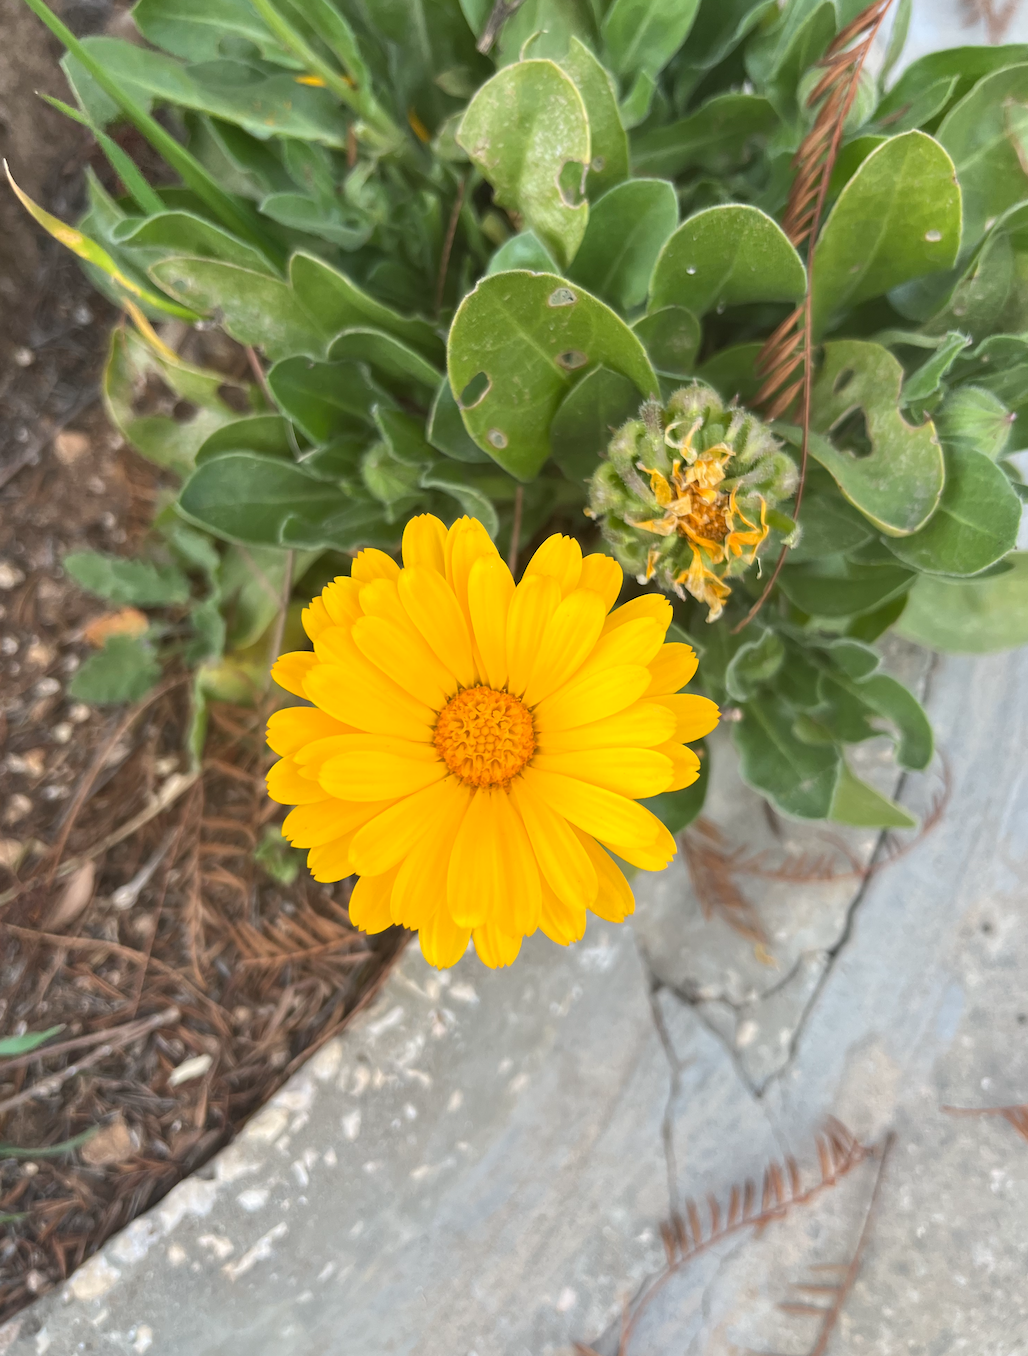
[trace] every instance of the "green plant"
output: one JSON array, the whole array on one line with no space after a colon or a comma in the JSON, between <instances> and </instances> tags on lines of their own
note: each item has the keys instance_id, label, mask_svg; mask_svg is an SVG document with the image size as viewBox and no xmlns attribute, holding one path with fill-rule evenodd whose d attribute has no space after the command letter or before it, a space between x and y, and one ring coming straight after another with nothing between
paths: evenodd
<instances>
[{"instance_id":1,"label":"green plant","mask_svg":"<svg viewBox=\"0 0 1028 1356\"><path fill-rule=\"evenodd\" d=\"M915 697L880 669L874 642L890 628L942 649L985 651L1028 641L1028 564L1014 549L1024 488L1009 455L1025 445L1028 375L1028 46L966 48L923 56L890 83L909 17L909 0L507 0L213 0L200 11L175 0L139 0L132 12L146 45L103 37L77 42L40 0L25 1L69 47L64 67L79 107L65 110L93 129L124 190L114 197L90 174L88 209L76 231L27 204L133 318L114 333L106 381L107 408L133 445L183 480L165 535L200 530L220 542L215 556L192 560L208 591L189 611L209 670L221 672L225 599L244 600L227 645L265 666L280 600L307 569L307 597L360 546L393 549L412 514L477 515L510 557L545 529L573 532L595 549L600 533L630 571L676 593L677 626L702 651L701 683L737 709L731 732L746 779L788 814L860 824L909 825L909 816L850 771L845 749L888 729L901 767L924 768L932 756L932 731ZM221 327L253 353L256 382L228 401L222 376L183 363L150 328L168 317ZM153 188L115 139L125 121L142 132L182 181ZM177 415L139 415L135 396L147 378L162 382L182 406ZM657 801L674 830L699 811L703 783ZM667 507L703 489L721 514L718 537L699 531L699 501ZM874 73L866 57L892 23L885 64Z\"/></svg>"}]
</instances>

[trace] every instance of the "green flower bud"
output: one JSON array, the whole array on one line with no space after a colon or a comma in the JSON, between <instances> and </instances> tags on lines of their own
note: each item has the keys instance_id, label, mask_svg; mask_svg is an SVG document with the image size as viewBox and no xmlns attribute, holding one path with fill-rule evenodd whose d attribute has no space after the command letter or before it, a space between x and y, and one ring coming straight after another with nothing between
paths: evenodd
<instances>
[{"instance_id":1,"label":"green flower bud","mask_svg":"<svg viewBox=\"0 0 1028 1356\"><path fill-rule=\"evenodd\" d=\"M725 581L750 569L767 535L766 511L793 493L798 479L795 464L766 426L749 411L734 404L726 405L712 388L698 381L675 391L664 406L653 400L644 403L637 417L616 431L590 485L590 511L600 522L605 539L624 568L642 581L653 580L664 590L684 596L684 589L709 605L708 621L717 618L731 589Z\"/></svg>"}]
</instances>

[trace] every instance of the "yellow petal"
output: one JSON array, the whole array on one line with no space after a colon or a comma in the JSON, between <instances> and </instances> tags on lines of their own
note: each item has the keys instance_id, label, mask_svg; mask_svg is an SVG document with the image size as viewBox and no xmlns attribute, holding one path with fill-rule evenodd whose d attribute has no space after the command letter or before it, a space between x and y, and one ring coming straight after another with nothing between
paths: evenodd
<instances>
[{"instance_id":1,"label":"yellow petal","mask_svg":"<svg viewBox=\"0 0 1028 1356\"><path fill-rule=\"evenodd\" d=\"M630 884L618 866L600 844L587 835L578 833L583 846L588 853L597 873L599 888L596 897L590 906L592 912L608 921L618 923L634 912L634 899Z\"/></svg>"},{"instance_id":2,"label":"yellow petal","mask_svg":"<svg viewBox=\"0 0 1028 1356\"><path fill-rule=\"evenodd\" d=\"M431 748L429 756L423 757L414 751L426 747L377 735L374 747L355 747L328 760L321 769L320 783L330 794L345 800L363 801L395 799L413 794L448 775L448 769ZM349 740L358 741L362 736L345 736Z\"/></svg>"},{"instance_id":3,"label":"yellow petal","mask_svg":"<svg viewBox=\"0 0 1028 1356\"><path fill-rule=\"evenodd\" d=\"M703 738L715 729L720 718L719 707L708 698L691 694L663 696L653 699L654 703L663 706L674 715L676 722L675 730L671 738L676 743L690 742Z\"/></svg>"},{"instance_id":4,"label":"yellow petal","mask_svg":"<svg viewBox=\"0 0 1028 1356\"><path fill-rule=\"evenodd\" d=\"M642 595L627 602L609 614L604 630L606 634L627 622L643 617L648 617L661 625L665 634L673 619L673 609L669 600L663 594L652 593Z\"/></svg>"},{"instance_id":5,"label":"yellow petal","mask_svg":"<svg viewBox=\"0 0 1028 1356\"><path fill-rule=\"evenodd\" d=\"M368 616L356 621L351 632L354 642L367 659L409 694L435 711L439 711L457 692L458 684L454 675L447 670L421 638L409 625L402 629L392 622L377 616Z\"/></svg>"},{"instance_id":6,"label":"yellow petal","mask_svg":"<svg viewBox=\"0 0 1028 1356\"><path fill-rule=\"evenodd\" d=\"M545 575L555 579L564 598L580 586L583 563L581 547L575 539L555 533L543 542L524 569L523 579L535 575Z\"/></svg>"},{"instance_id":7,"label":"yellow petal","mask_svg":"<svg viewBox=\"0 0 1028 1356\"><path fill-rule=\"evenodd\" d=\"M442 814L437 814L429 832L421 837L400 865L393 889L392 906L394 921L406 927L418 930L441 911L452 929L457 929L449 915L446 902L448 867L455 839L471 799L471 790L452 780L457 793L448 798ZM447 931L441 921L437 927L441 936Z\"/></svg>"},{"instance_id":8,"label":"yellow petal","mask_svg":"<svg viewBox=\"0 0 1028 1356\"><path fill-rule=\"evenodd\" d=\"M484 526L476 519L465 516L456 521L449 530L444 551L446 578L451 587L469 627L471 623L467 600L467 587L471 569L478 558L498 555L497 551Z\"/></svg>"},{"instance_id":9,"label":"yellow petal","mask_svg":"<svg viewBox=\"0 0 1028 1356\"><path fill-rule=\"evenodd\" d=\"M302 706L281 708L270 716L267 723L266 739L272 750L281 756L292 754L305 745L324 737L350 732L350 728L314 707Z\"/></svg>"},{"instance_id":10,"label":"yellow petal","mask_svg":"<svg viewBox=\"0 0 1028 1356\"><path fill-rule=\"evenodd\" d=\"M676 693L689 682L696 672L698 662L695 652L690 645L675 642L663 645L649 665L651 679L647 694L653 696L672 694Z\"/></svg>"},{"instance_id":11,"label":"yellow petal","mask_svg":"<svg viewBox=\"0 0 1028 1356\"><path fill-rule=\"evenodd\" d=\"M653 814L638 803L605 788L565 775L538 770L534 766L525 769L522 775L551 807L587 833L602 840L648 848L655 843L659 831L668 833ZM672 844L668 859L675 853L674 840L667 836Z\"/></svg>"},{"instance_id":12,"label":"yellow petal","mask_svg":"<svg viewBox=\"0 0 1028 1356\"><path fill-rule=\"evenodd\" d=\"M344 802L332 797L316 803L298 806L287 815L282 826L282 833L293 846L299 848L311 848L324 845L346 835L351 837L361 825L387 807L392 802Z\"/></svg>"},{"instance_id":13,"label":"yellow petal","mask_svg":"<svg viewBox=\"0 0 1028 1356\"><path fill-rule=\"evenodd\" d=\"M296 651L281 655L271 667L271 677L278 686L293 695L306 697L304 681L308 673L318 662L316 655L310 651Z\"/></svg>"},{"instance_id":14,"label":"yellow petal","mask_svg":"<svg viewBox=\"0 0 1028 1356\"><path fill-rule=\"evenodd\" d=\"M440 907L419 929L419 941L424 958L431 965L441 969L451 968L464 955L471 937L471 930L460 928L454 923L445 907Z\"/></svg>"},{"instance_id":15,"label":"yellow petal","mask_svg":"<svg viewBox=\"0 0 1028 1356\"><path fill-rule=\"evenodd\" d=\"M471 799L471 791L452 776L428 786L396 803L365 823L355 837L350 853L355 870L362 874L377 874L398 864L424 836L433 837L446 831L451 824L453 837Z\"/></svg>"},{"instance_id":16,"label":"yellow petal","mask_svg":"<svg viewBox=\"0 0 1028 1356\"><path fill-rule=\"evenodd\" d=\"M581 905L569 905L557 896L544 880L542 888L542 903L539 926L545 935L552 941L559 945L568 945L579 940L584 934L586 926L586 908Z\"/></svg>"},{"instance_id":17,"label":"yellow petal","mask_svg":"<svg viewBox=\"0 0 1028 1356\"><path fill-rule=\"evenodd\" d=\"M399 598L411 620L430 648L447 669L455 674L461 686L469 687L475 684L476 677L468 625L453 590L438 572L423 565L404 570L398 581Z\"/></svg>"},{"instance_id":18,"label":"yellow petal","mask_svg":"<svg viewBox=\"0 0 1028 1356\"><path fill-rule=\"evenodd\" d=\"M424 564L441 574L445 573L444 552L446 540L446 528L440 519L430 514L423 514L410 519L404 531L402 541L402 556L405 569Z\"/></svg>"},{"instance_id":19,"label":"yellow petal","mask_svg":"<svg viewBox=\"0 0 1028 1356\"><path fill-rule=\"evenodd\" d=\"M320 883L331 883L345 878L353 873L349 860L349 845L353 836L352 832L344 835L325 844L314 847L308 852L307 865L314 879Z\"/></svg>"},{"instance_id":20,"label":"yellow petal","mask_svg":"<svg viewBox=\"0 0 1028 1356\"><path fill-rule=\"evenodd\" d=\"M563 685L580 669L594 647L604 623L605 611L602 598L591 590L579 589L568 594L554 611L537 643L535 660L524 695L526 703L533 706Z\"/></svg>"},{"instance_id":21,"label":"yellow petal","mask_svg":"<svg viewBox=\"0 0 1028 1356\"><path fill-rule=\"evenodd\" d=\"M583 668L583 673L618 664L633 664L648 665L660 651L665 631L654 619L643 617L630 620L612 631L603 633Z\"/></svg>"},{"instance_id":22,"label":"yellow petal","mask_svg":"<svg viewBox=\"0 0 1028 1356\"><path fill-rule=\"evenodd\" d=\"M381 932L393 925L390 907L390 898L395 872L391 871L378 876L361 876L355 885L349 901L348 908L351 924L363 932L373 934Z\"/></svg>"},{"instance_id":23,"label":"yellow petal","mask_svg":"<svg viewBox=\"0 0 1028 1356\"><path fill-rule=\"evenodd\" d=\"M547 755L537 754L532 761L532 768L545 772L557 773L608 789L632 800L653 796L669 789L674 769L671 759L656 750L632 748L607 748Z\"/></svg>"},{"instance_id":24,"label":"yellow petal","mask_svg":"<svg viewBox=\"0 0 1028 1356\"><path fill-rule=\"evenodd\" d=\"M670 742L660 746L658 751L665 755L671 760L673 767L673 778L666 790L670 792L683 789L691 785L698 779L700 771L700 759L694 750L676 742Z\"/></svg>"},{"instance_id":25,"label":"yellow petal","mask_svg":"<svg viewBox=\"0 0 1028 1356\"><path fill-rule=\"evenodd\" d=\"M493 925L484 925L475 928L473 934L475 948L480 960L488 967L493 969L509 966L516 958L520 950L522 937L509 935Z\"/></svg>"},{"instance_id":26,"label":"yellow petal","mask_svg":"<svg viewBox=\"0 0 1028 1356\"><path fill-rule=\"evenodd\" d=\"M381 578L395 580L399 573L399 567L395 560L384 552L375 548L366 548L357 554L351 565L351 578L362 583L370 583L373 579Z\"/></svg>"},{"instance_id":27,"label":"yellow petal","mask_svg":"<svg viewBox=\"0 0 1028 1356\"><path fill-rule=\"evenodd\" d=\"M305 776L294 758L288 757L280 760L270 767L266 775L267 792L270 798L280 804L304 804L324 800L328 794L314 781Z\"/></svg>"},{"instance_id":28,"label":"yellow petal","mask_svg":"<svg viewBox=\"0 0 1028 1356\"><path fill-rule=\"evenodd\" d=\"M613 607L623 585L623 571L617 561L604 553L594 553L583 558L582 571L578 587L587 588L599 593L603 599L607 612Z\"/></svg>"},{"instance_id":29,"label":"yellow petal","mask_svg":"<svg viewBox=\"0 0 1028 1356\"><path fill-rule=\"evenodd\" d=\"M552 731L570 729L600 720L621 711L635 703L645 690L650 680L649 670L641 666L618 666L583 676L577 676L536 707L534 714L535 727L540 736Z\"/></svg>"},{"instance_id":30,"label":"yellow petal","mask_svg":"<svg viewBox=\"0 0 1028 1356\"><path fill-rule=\"evenodd\" d=\"M322 591L321 598L334 625L349 626L362 614L359 598L361 590L360 581L347 576L339 576L327 585Z\"/></svg>"},{"instance_id":31,"label":"yellow petal","mask_svg":"<svg viewBox=\"0 0 1028 1356\"><path fill-rule=\"evenodd\" d=\"M508 676L507 667L506 630L509 610L515 587L510 570L498 556L481 556L474 563L468 576L468 602L471 621L485 680L498 691L506 687Z\"/></svg>"},{"instance_id":32,"label":"yellow petal","mask_svg":"<svg viewBox=\"0 0 1028 1356\"><path fill-rule=\"evenodd\" d=\"M323 629L334 624L321 597L316 597L311 602L301 613L301 619L304 630L309 638L314 641Z\"/></svg>"},{"instance_id":33,"label":"yellow petal","mask_svg":"<svg viewBox=\"0 0 1028 1356\"><path fill-rule=\"evenodd\" d=\"M397 580L388 580L380 578L359 587L359 600L361 615L382 617L401 626L411 627L410 621L400 601ZM356 617L348 624L351 626L360 618Z\"/></svg>"},{"instance_id":34,"label":"yellow petal","mask_svg":"<svg viewBox=\"0 0 1028 1356\"><path fill-rule=\"evenodd\" d=\"M542 754L564 753L579 750L624 747L650 748L665 744L674 737L675 719L673 714L657 702L642 701L615 715L572 729L539 733L537 741L538 752Z\"/></svg>"},{"instance_id":35,"label":"yellow petal","mask_svg":"<svg viewBox=\"0 0 1028 1356\"><path fill-rule=\"evenodd\" d=\"M601 843L612 853L642 870L655 871L663 870L675 854L668 852L664 844L657 845L656 841L647 847L621 844L604 838Z\"/></svg>"},{"instance_id":36,"label":"yellow petal","mask_svg":"<svg viewBox=\"0 0 1028 1356\"><path fill-rule=\"evenodd\" d=\"M319 780L322 767L328 759L346 750L348 746L341 735L330 735L306 744L293 755L305 776L315 781ZM361 732L348 730L346 733L352 734Z\"/></svg>"},{"instance_id":37,"label":"yellow petal","mask_svg":"<svg viewBox=\"0 0 1028 1356\"><path fill-rule=\"evenodd\" d=\"M460 927L475 927L490 921L502 927L509 933L531 931L536 927L541 898L537 866L524 826L509 800L508 794L500 789L479 789L474 796L456 837L448 870L447 897L450 914Z\"/></svg>"},{"instance_id":38,"label":"yellow petal","mask_svg":"<svg viewBox=\"0 0 1028 1356\"><path fill-rule=\"evenodd\" d=\"M508 691L519 697L524 691L538 655L541 639L547 624L561 602L560 590L557 581L548 575L537 574L525 578L518 584L511 600L507 621L506 640L508 679Z\"/></svg>"},{"instance_id":39,"label":"yellow petal","mask_svg":"<svg viewBox=\"0 0 1028 1356\"><path fill-rule=\"evenodd\" d=\"M543 879L569 908L584 908L594 897L597 887L595 872L566 819L537 793L529 773L512 782L510 795L527 831Z\"/></svg>"},{"instance_id":40,"label":"yellow petal","mask_svg":"<svg viewBox=\"0 0 1028 1356\"><path fill-rule=\"evenodd\" d=\"M418 741L430 741L436 713L401 689L366 660L354 647L354 654L345 664L320 664L310 670L305 683L305 694L318 706L339 720L360 730L393 735Z\"/></svg>"}]
</instances>

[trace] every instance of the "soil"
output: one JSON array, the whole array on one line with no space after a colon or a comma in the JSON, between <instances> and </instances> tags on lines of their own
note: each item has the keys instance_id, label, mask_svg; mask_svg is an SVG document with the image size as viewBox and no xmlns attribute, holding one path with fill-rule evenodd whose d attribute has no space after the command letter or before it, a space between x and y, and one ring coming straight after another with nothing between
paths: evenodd
<instances>
[{"instance_id":1,"label":"soil","mask_svg":"<svg viewBox=\"0 0 1028 1356\"><path fill-rule=\"evenodd\" d=\"M157 497L171 485L105 422L98 384L114 311L93 290L70 255L41 233L3 187L0 192L0 859L0 1035L60 1028L44 1048L0 1063L0 1321L66 1276L104 1241L220 1148L296 1067L374 993L403 941L395 932L368 939L351 928L346 910L349 886L318 887L304 871L286 885L258 866L253 851L282 811L265 797L264 710L214 707L202 768L191 768L183 747L189 718L189 674L170 667L156 691L132 708L89 708L68 694L68 683L90 648L86 628L109 608L78 589L60 569L64 555L80 548L130 554L146 535ZM0 0L0 149L28 194L67 221L81 209L83 167L95 153L88 135L33 97L39 87L66 98L57 46L19 0ZM95 31L113 18L109 0L55 7L77 32Z\"/></svg>"}]
</instances>

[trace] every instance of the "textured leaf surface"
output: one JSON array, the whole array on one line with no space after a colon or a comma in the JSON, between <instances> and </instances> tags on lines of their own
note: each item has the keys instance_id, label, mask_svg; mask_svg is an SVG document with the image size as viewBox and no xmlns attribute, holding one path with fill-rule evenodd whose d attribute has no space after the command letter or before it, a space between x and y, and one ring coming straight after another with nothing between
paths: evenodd
<instances>
[{"instance_id":1,"label":"textured leaf surface","mask_svg":"<svg viewBox=\"0 0 1028 1356\"><path fill-rule=\"evenodd\" d=\"M554 416L550 430L553 459L569 479L585 481L595 472L615 430L639 412L640 396L635 384L621 373L599 366L591 371L568 393Z\"/></svg>"},{"instance_id":2,"label":"textured leaf surface","mask_svg":"<svg viewBox=\"0 0 1028 1356\"><path fill-rule=\"evenodd\" d=\"M136 701L146 694L160 678L161 670L151 647L140 638L126 635L114 635L107 639L102 650L88 657L75 674L69 686L69 694L77 700L95 705L105 705Z\"/></svg>"},{"instance_id":3,"label":"textured leaf surface","mask_svg":"<svg viewBox=\"0 0 1028 1356\"><path fill-rule=\"evenodd\" d=\"M839 778L832 801L829 817L833 822L862 827L901 828L914 828L917 822L908 812L895 802L855 775L843 760Z\"/></svg>"},{"instance_id":4,"label":"textured leaf surface","mask_svg":"<svg viewBox=\"0 0 1028 1356\"><path fill-rule=\"evenodd\" d=\"M615 186L592 205L588 226L568 274L572 280L582 284L603 301L624 311L640 306L646 299L651 274L661 248L678 224L678 200L673 184L661 179L633 178Z\"/></svg>"},{"instance_id":5,"label":"textured leaf surface","mask_svg":"<svg viewBox=\"0 0 1028 1356\"><path fill-rule=\"evenodd\" d=\"M590 133L591 161L586 190L590 199L596 198L616 184L627 178L629 171L628 139L619 115L616 94L610 75L585 44L576 37L572 37L566 54L559 63L576 84L585 106Z\"/></svg>"},{"instance_id":6,"label":"textured leaf surface","mask_svg":"<svg viewBox=\"0 0 1028 1356\"><path fill-rule=\"evenodd\" d=\"M782 699L767 694L745 704L742 720L732 727L733 742L739 755L743 778L786 813L802 818L825 818L829 813L842 762L840 753L833 744L807 744L794 733L792 712Z\"/></svg>"},{"instance_id":7,"label":"textured leaf surface","mask_svg":"<svg viewBox=\"0 0 1028 1356\"><path fill-rule=\"evenodd\" d=\"M105 555L90 551L72 553L64 557L63 568L81 587L98 596L117 603L151 606L183 605L189 598L189 584L185 575L175 566L154 564L143 560Z\"/></svg>"}]
</instances>

